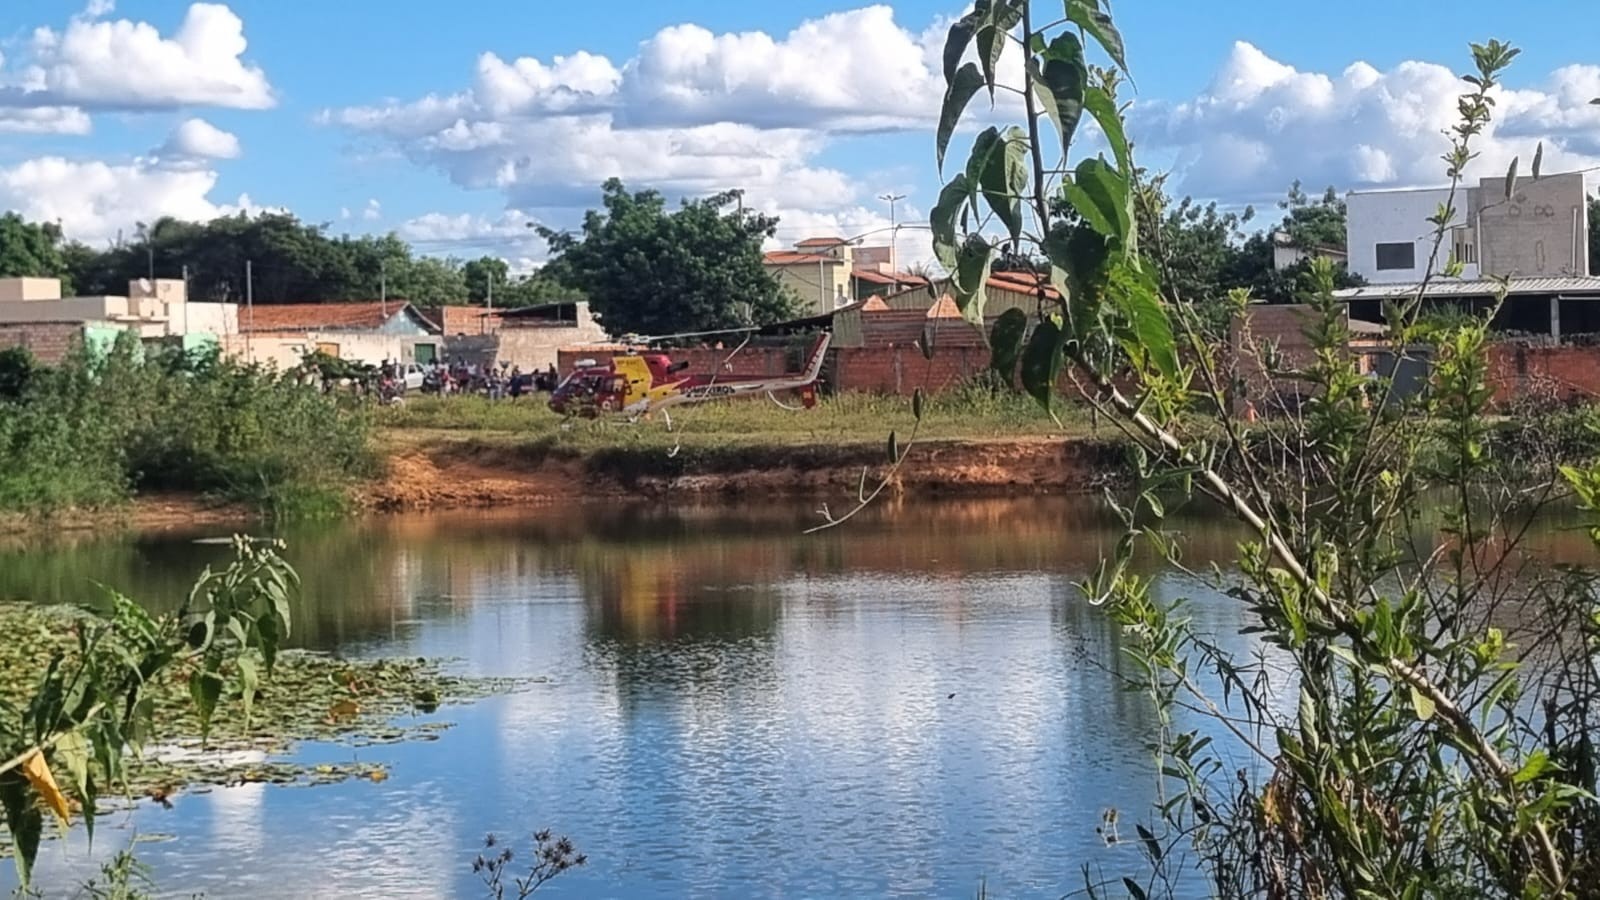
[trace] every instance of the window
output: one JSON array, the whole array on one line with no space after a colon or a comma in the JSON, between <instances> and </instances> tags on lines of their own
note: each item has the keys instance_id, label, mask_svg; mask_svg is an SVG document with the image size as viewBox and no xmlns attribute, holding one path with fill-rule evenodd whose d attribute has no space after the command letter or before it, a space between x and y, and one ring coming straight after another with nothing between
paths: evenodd
<instances>
[{"instance_id":1,"label":"window","mask_svg":"<svg viewBox=\"0 0 1600 900\"><path fill-rule=\"evenodd\" d=\"M1408 242L1403 243L1380 243L1376 245L1376 270L1407 270L1415 268L1415 244Z\"/></svg>"}]
</instances>

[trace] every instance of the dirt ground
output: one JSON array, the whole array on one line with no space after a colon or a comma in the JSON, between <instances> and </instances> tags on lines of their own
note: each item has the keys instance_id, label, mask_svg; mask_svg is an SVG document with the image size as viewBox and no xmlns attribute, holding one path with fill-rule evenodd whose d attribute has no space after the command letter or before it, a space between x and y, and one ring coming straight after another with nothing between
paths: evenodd
<instances>
[{"instance_id":1,"label":"dirt ground","mask_svg":"<svg viewBox=\"0 0 1600 900\"><path fill-rule=\"evenodd\" d=\"M805 495L855 491L864 481L869 491L886 477L897 493L940 495L1000 495L1016 493L1072 493L1098 489L1114 476L1104 446L1068 440L1030 439L976 442L947 441L913 445L897 472L888 465L886 449L846 445L828 451L813 447L767 453L744 468L720 462L712 471L697 471L692 462L673 474L629 473L598 469L579 456L519 454L514 448L449 443L397 448L384 478L360 492L360 506L377 511L534 505L582 498L625 496L669 499L725 494L754 495ZM646 470L666 460L639 459Z\"/></svg>"}]
</instances>

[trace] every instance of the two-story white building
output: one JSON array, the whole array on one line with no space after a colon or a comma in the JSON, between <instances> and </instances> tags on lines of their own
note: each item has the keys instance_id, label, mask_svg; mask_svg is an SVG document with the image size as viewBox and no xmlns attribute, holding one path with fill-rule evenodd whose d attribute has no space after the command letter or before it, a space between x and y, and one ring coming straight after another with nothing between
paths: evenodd
<instances>
[{"instance_id":1,"label":"two-story white building","mask_svg":"<svg viewBox=\"0 0 1600 900\"><path fill-rule=\"evenodd\" d=\"M1447 188L1351 192L1347 197L1348 270L1366 280L1367 286L1339 291L1336 296L1351 302L1351 314L1360 320L1381 321L1383 303L1417 295L1426 286L1425 301L1468 309L1484 309L1503 288L1508 298L1494 324L1498 330L1551 335L1600 332L1600 278L1590 278L1588 206L1583 173L1518 178L1508 195L1504 177L1486 178L1458 187L1453 197ZM1448 208L1447 235L1435 253L1435 219ZM1452 262L1460 262L1459 271L1447 278Z\"/></svg>"}]
</instances>

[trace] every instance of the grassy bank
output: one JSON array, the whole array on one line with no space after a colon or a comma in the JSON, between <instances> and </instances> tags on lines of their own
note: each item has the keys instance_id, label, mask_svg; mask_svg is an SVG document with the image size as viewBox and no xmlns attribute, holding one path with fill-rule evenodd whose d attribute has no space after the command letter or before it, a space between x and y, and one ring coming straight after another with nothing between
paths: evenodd
<instances>
[{"instance_id":1,"label":"grassy bank","mask_svg":"<svg viewBox=\"0 0 1600 900\"><path fill-rule=\"evenodd\" d=\"M552 449L584 453L640 448L700 448L882 445L892 430L904 440L915 424L909 399L862 394L823 397L814 409L784 409L765 399L712 403L681 408L672 414L670 431L660 414L632 425L620 419L566 419L548 410L543 397L494 402L475 397L410 397L403 406L381 410L376 419L390 444L403 446L421 441L473 439L522 444L543 442ZM919 436L929 440L976 440L1091 436L1095 429L1082 409L1063 406L1054 419L1026 397L970 388L928 396Z\"/></svg>"},{"instance_id":2,"label":"grassy bank","mask_svg":"<svg viewBox=\"0 0 1600 900\"><path fill-rule=\"evenodd\" d=\"M204 354L144 347L128 335L101 357L82 354L53 369L38 366L22 350L0 352L0 511L28 515L117 508L136 494L155 492L197 493L278 515L326 513L341 509L349 486L377 471L365 415L341 409L335 400L290 378Z\"/></svg>"}]
</instances>

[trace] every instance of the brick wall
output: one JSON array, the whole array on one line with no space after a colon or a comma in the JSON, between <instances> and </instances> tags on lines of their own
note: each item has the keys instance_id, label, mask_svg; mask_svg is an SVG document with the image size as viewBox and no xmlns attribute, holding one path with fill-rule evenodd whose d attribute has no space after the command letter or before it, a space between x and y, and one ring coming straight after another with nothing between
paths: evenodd
<instances>
[{"instance_id":1,"label":"brick wall","mask_svg":"<svg viewBox=\"0 0 1600 900\"><path fill-rule=\"evenodd\" d=\"M1242 415L1249 404L1261 415L1270 414L1285 397L1303 388L1298 384L1278 382L1267 373L1264 347L1276 346L1279 369L1296 369L1309 365L1314 359L1314 351L1304 331L1315 322L1316 311L1305 305L1263 305L1252 305L1242 318L1236 316L1230 327L1231 365L1240 390L1235 393L1234 412Z\"/></svg>"},{"instance_id":2,"label":"brick wall","mask_svg":"<svg viewBox=\"0 0 1600 900\"><path fill-rule=\"evenodd\" d=\"M58 365L82 342L83 326L78 323L23 323L19 324L0 324L0 349L24 347L40 362L46 365Z\"/></svg>"},{"instance_id":3,"label":"brick wall","mask_svg":"<svg viewBox=\"0 0 1600 900\"><path fill-rule=\"evenodd\" d=\"M1505 341L1490 346L1487 382L1494 392L1493 404L1504 406L1521 397L1552 398L1566 404L1600 402L1600 346L1540 346Z\"/></svg>"},{"instance_id":4,"label":"brick wall","mask_svg":"<svg viewBox=\"0 0 1600 900\"><path fill-rule=\"evenodd\" d=\"M929 394L952 389L988 367L990 355L986 348L969 346L941 347L936 340L934 353L930 360L915 346L844 348L834 351L830 370L835 390L909 395L919 388Z\"/></svg>"}]
</instances>

